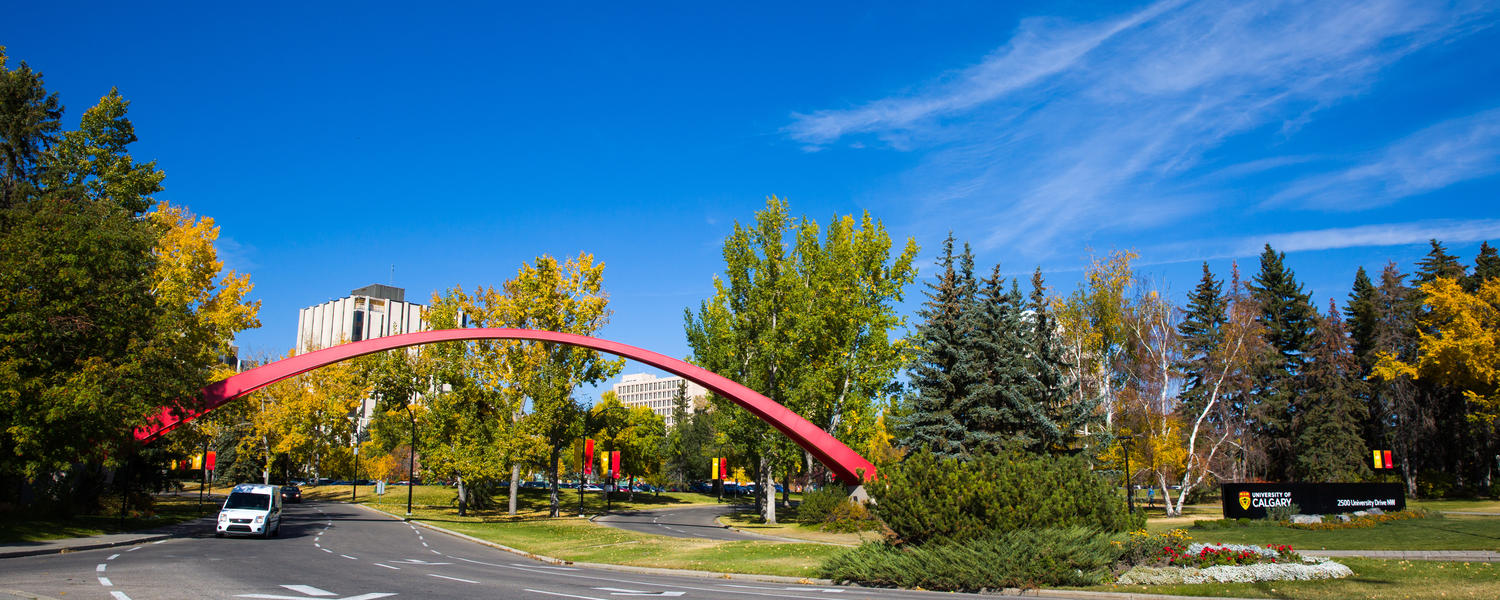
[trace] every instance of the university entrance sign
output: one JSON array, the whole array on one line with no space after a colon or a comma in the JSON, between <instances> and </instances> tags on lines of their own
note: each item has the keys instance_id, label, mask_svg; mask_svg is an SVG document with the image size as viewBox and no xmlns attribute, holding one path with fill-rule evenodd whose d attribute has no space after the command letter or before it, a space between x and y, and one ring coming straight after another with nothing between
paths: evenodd
<instances>
[{"instance_id":1,"label":"university entrance sign","mask_svg":"<svg viewBox=\"0 0 1500 600\"><path fill-rule=\"evenodd\" d=\"M1397 483L1227 483L1222 485L1224 518L1265 518L1269 509L1295 505L1301 514L1330 514L1347 513L1376 508L1387 512L1405 510L1404 486Z\"/></svg>"}]
</instances>

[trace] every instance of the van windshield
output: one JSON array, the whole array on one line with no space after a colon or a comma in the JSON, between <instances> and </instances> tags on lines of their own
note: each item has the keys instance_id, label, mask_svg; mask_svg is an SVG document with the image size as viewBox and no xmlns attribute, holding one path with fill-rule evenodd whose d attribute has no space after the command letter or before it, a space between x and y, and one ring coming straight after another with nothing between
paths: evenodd
<instances>
[{"instance_id":1,"label":"van windshield","mask_svg":"<svg viewBox=\"0 0 1500 600\"><path fill-rule=\"evenodd\" d=\"M246 492L233 492L229 497L223 509L240 509L265 510L269 508L270 499L270 495L248 493Z\"/></svg>"}]
</instances>

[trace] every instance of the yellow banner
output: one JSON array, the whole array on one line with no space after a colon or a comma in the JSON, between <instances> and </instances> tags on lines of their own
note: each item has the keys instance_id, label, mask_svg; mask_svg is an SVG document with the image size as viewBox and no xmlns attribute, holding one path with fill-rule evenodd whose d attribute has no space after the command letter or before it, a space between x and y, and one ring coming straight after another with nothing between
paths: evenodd
<instances>
[{"instance_id":1,"label":"yellow banner","mask_svg":"<svg viewBox=\"0 0 1500 600\"><path fill-rule=\"evenodd\" d=\"M1373 465L1375 469L1382 469L1386 467L1383 464L1383 458L1381 450L1372 450L1373 460Z\"/></svg>"},{"instance_id":2,"label":"yellow banner","mask_svg":"<svg viewBox=\"0 0 1500 600\"><path fill-rule=\"evenodd\" d=\"M715 479L719 478L720 466L720 461L718 457L711 459L711 479Z\"/></svg>"}]
</instances>

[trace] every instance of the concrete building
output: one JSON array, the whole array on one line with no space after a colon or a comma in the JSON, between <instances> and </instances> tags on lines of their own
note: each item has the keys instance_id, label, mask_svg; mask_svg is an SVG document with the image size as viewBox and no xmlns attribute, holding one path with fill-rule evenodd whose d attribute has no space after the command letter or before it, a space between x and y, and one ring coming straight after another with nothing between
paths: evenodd
<instances>
[{"instance_id":1,"label":"concrete building","mask_svg":"<svg viewBox=\"0 0 1500 600\"><path fill-rule=\"evenodd\" d=\"M299 310L296 346L296 352L300 354L346 342L351 342L426 329L425 305L404 302L404 289L380 284L374 284L351 291L349 296Z\"/></svg>"},{"instance_id":2,"label":"concrete building","mask_svg":"<svg viewBox=\"0 0 1500 600\"><path fill-rule=\"evenodd\" d=\"M654 375L641 373L624 375L621 381L613 385L613 390L623 405L628 408L643 406L650 408L657 414L663 416L668 427L674 426L672 417L674 397L680 383L685 383L690 412L695 412L703 407L707 399L707 390L698 384L676 376L660 378Z\"/></svg>"},{"instance_id":3,"label":"concrete building","mask_svg":"<svg viewBox=\"0 0 1500 600\"><path fill-rule=\"evenodd\" d=\"M405 289L379 284L374 284L350 291L349 296L299 310L296 349L297 355L343 343L352 342L427 329L424 305L404 302ZM357 429L363 433L372 417L375 403L371 398L362 399L358 414Z\"/></svg>"}]
</instances>

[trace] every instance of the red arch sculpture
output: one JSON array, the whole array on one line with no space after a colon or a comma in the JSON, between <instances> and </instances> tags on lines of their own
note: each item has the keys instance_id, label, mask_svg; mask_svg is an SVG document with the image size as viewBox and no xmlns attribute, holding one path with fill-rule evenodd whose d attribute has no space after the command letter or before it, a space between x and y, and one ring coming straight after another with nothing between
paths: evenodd
<instances>
[{"instance_id":1,"label":"red arch sculpture","mask_svg":"<svg viewBox=\"0 0 1500 600\"><path fill-rule=\"evenodd\" d=\"M329 364L376 352L435 342L489 339L508 339L552 342L584 347L627 358L656 367L695 382L743 407L778 430L814 456L844 484L854 486L874 478L876 469L867 459L791 410L734 381L697 366L658 353L616 342L578 335L538 330L498 328L477 328L428 331L396 335L343 344L280 360L235 375L201 389L202 404L197 409L181 415L166 406L144 426L136 430L135 438L144 443L154 441L181 424L203 415L232 400L271 384Z\"/></svg>"}]
</instances>

